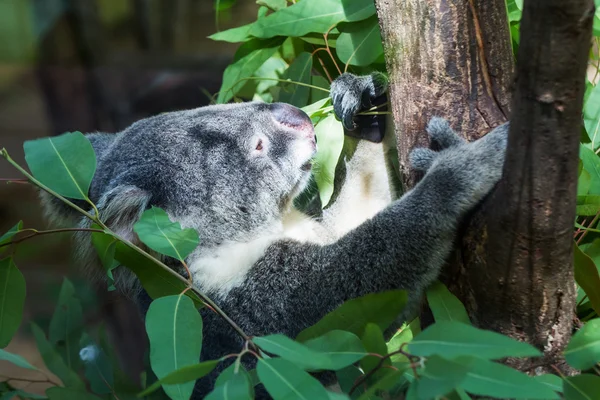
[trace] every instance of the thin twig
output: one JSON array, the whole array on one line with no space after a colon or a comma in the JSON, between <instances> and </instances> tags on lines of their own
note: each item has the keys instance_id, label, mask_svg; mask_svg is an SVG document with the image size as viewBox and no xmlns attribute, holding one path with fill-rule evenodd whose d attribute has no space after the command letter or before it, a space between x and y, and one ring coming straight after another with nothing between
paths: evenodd
<instances>
[{"instance_id":1,"label":"thin twig","mask_svg":"<svg viewBox=\"0 0 600 400\"><path fill-rule=\"evenodd\" d=\"M44 235L57 233L70 232L82 231L104 233L104 230L85 228L64 228L51 230L39 231L32 228L27 228L16 232L18 233L28 231L33 231L32 234L16 239L4 244L0 244L0 248L6 246L13 244L17 244L24 241L34 237Z\"/></svg>"}]
</instances>

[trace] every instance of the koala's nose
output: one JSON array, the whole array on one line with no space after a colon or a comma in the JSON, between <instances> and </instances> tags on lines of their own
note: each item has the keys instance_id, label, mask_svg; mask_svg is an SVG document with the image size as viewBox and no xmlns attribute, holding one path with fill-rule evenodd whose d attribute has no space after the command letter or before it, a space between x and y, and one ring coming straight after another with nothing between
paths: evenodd
<instances>
[{"instance_id":1,"label":"koala's nose","mask_svg":"<svg viewBox=\"0 0 600 400\"><path fill-rule=\"evenodd\" d=\"M312 122L306 113L298 108L284 103L274 103L269 106L274 119L281 124L296 130L307 133L312 137L314 137L314 132Z\"/></svg>"}]
</instances>

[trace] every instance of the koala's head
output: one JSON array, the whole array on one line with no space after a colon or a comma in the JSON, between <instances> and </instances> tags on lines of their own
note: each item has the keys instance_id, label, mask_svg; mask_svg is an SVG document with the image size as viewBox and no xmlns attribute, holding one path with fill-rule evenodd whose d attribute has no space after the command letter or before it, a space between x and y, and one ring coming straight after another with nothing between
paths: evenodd
<instances>
[{"instance_id":1,"label":"koala's head","mask_svg":"<svg viewBox=\"0 0 600 400\"><path fill-rule=\"evenodd\" d=\"M225 240L240 240L268 227L277 221L296 195L304 189L310 178L311 159L316 151L316 142L312 123L306 114L298 108L282 103L269 104L253 102L205 107L193 110L167 113L139 121L109 140L103 135L89 135L98 157L98 168L90 192L91 199L98 204L106 219L118 221L122 224L134 218L125 217L138 215L151 205L161 207L184 226L196 228L204 245L215 245Z\"/></svg>"}]
</instances>

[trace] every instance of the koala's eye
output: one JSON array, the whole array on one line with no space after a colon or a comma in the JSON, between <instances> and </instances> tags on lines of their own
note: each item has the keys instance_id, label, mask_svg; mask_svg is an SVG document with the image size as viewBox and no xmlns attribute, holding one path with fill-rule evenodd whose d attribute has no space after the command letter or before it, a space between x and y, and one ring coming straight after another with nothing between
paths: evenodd
<instances>
[{"instance_id":1,"label":"koala's eye","mask_svg":"<svg viewBox=\"0 0 600 400\"><path fill-rule=\"evenodd\" d=\"M263 149L263 143L262 139L258 139L255 149L255 150L260 151L264 150Z\"/></svg>"}]
</instances>

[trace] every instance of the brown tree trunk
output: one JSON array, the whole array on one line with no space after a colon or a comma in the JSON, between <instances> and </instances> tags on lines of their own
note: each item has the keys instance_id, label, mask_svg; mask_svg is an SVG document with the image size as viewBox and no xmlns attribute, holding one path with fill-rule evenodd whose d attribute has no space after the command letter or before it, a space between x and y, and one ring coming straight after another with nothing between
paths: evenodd
<instances>
[{"instance_id":1,"label":"brown tree trunk","mask_svg":"<svg viewBox=\"0 0 600 400\"><path fill-rule=\"evenodd\" d=\"M579 138L584 83L594 6L592 0L526 0L523 15L515 92L511 106L509 87L512 83L513 62L504 0L376 0L391 86L390 93L394 121L399 134L398 143L401 169L407 186L414 185L415 177L408 169L407 156L414 145L427 143L423 128L431 116L438 115L450 120L452 126L469 139L475 139L506 120L512 107L510 135L503 180L467 223L460 249L444 273L444 279L450 288L464 303L474 324L482 328L494 330L531 343L545 352L542 371L558 362L562 350L570 338L575 297L572 263L572 238L575 210ZM524 370L533 367L513 360L514 365Z\"/></svg>"}]
</instances>

